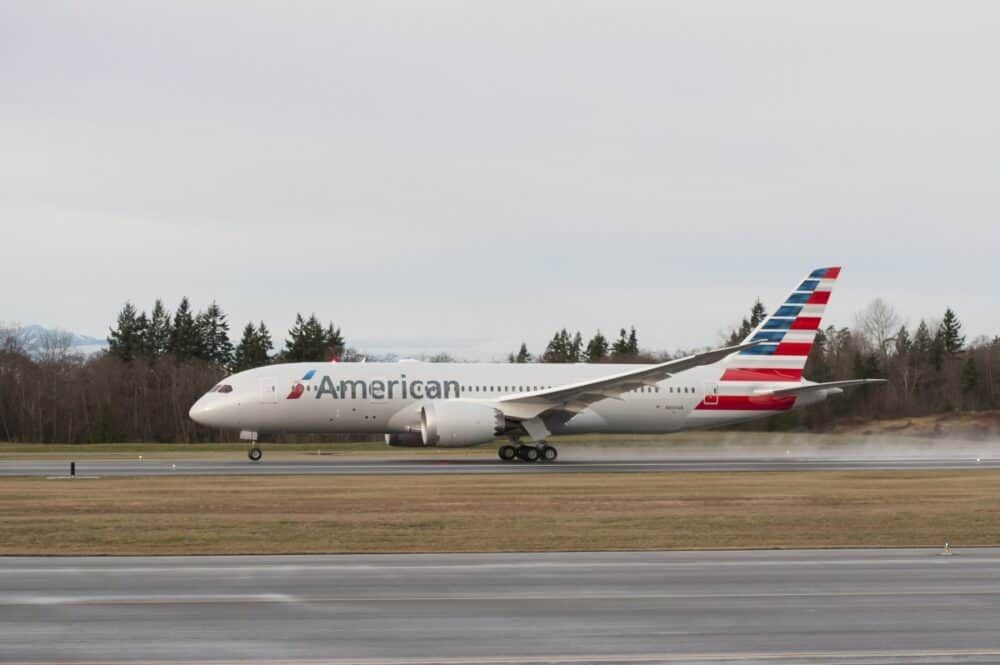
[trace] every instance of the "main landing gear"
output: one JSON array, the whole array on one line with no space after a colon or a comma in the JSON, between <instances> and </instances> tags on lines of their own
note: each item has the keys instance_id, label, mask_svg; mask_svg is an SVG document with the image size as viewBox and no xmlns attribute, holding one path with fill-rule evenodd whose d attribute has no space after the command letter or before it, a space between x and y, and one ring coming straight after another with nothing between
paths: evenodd
<instances>
[{"instance_id":1,"label":"main landing gear","mask_svg":"<svg viewBox=\"0 0 1000 665\"><path fill-rule=\"evenodd\" d=\"M498 450L498 455L501 461L510 462L516 459L526 462L552 462L556 460L558 456L558 452L556 448L547 444L531 445L526 445L522 444L516 445L504 444Z\"/></svg>"}]
</instances>

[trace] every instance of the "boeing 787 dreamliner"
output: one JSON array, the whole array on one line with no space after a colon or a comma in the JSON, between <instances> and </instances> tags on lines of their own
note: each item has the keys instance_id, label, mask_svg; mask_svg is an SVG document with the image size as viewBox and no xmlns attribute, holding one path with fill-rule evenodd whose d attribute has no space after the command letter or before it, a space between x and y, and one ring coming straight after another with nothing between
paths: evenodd
<instances>
[{"instance_id":1,"label":"boeing 787 dreamliner","mask_svg":"<svg viewBox=\"0 0 1000 665\"><path fill-rule=\"evenodd\" d=\"M270 365L231 375L202 396L189 411L192 420L214 428L237 430L250 442L249 459L260 460L259 433L384 433L388 446L471 447L508 439L497 451L501 461L555 461L559 452L546 442L551 434L620 433L667 433L747 422L820 402L850 387L883 381L867 379L814 383L803 378L803 370L840 267L814 269L766 319L739 344L657 364L590 364L428 363L407 361L390 363L295 363Z\"/></svg>"}]
</instances>

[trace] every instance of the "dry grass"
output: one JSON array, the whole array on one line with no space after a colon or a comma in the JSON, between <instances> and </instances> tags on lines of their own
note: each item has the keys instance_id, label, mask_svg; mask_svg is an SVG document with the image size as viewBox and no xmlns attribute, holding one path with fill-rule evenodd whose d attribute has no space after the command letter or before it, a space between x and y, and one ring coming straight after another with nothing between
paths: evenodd
<instances>
[{"instance_id":1,"label":"dry grass","mask_svg":"<svg viewBox=\"0 0 1000 665\"><path fill-rule=\"evenodd\" d=\"M924 471L579 474L527 475L208 477L136 478L60 481L29 478L0 479L0 554L138 554L603 550L619 549L940 546L947 539L959 546L1000 545L1000 470Z\"/></svg>"}]
</instances>

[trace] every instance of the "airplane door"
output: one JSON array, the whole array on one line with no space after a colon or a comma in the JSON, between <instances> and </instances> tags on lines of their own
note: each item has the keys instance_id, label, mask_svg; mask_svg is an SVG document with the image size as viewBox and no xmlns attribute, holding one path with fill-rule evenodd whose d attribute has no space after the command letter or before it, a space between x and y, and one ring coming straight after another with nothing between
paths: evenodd
<instances>
[{"instance_id":1,"label":"airplane door","mask_svg":"<svg viewBox=\"0 0 1000 665\"><path fill-rule=\"evenodd\" d=\"M705 384L704 403L707 405L717 405L719 399L717 382L708 382Z\"/></svg>"},{"instance_id":2,"label":"airplane door","mask_svg":"<svg viewBox=\"0 0 1000 665\"><path fill-rule=\"evenodd\" d=\"M273 378L262 378L260 381L260 402L263 404L277 404L277 391L276 380Z\"/></svg>"}]
</instances>

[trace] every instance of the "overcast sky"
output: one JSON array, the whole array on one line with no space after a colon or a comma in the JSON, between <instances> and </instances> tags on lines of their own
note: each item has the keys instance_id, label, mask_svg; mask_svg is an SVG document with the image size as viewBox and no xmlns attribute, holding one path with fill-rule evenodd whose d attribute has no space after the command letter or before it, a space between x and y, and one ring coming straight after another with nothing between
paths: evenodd
<instances>
[{"instance_id":1,"label":"overcast sky","mask_svg":"<svg viewBox=\"0 0 1000 665\"><path fill-rule=\"evenodd\" d=\"M339 324L349 344L374 353L448 352L465 359L500 358L524 340L537 353L556 328L610 331L634 323L644 348L670 350L711 344L760 297L771 308L814 266L844 265L828 322L850 325L858 308L880 295L912 322L955 308L970 334L1000 334L996 258L1000 244L1000 4L991 2L711 2L626 4L516 2L435 4L402 3L30 2L0 2L0 320L39 323L103 337L124 300L147 309L158 296L172 307L186 294L197 308L217 299L238 331L249 318L263 319L280 338L299 310Z\"/></svg>"}]
</instances>

